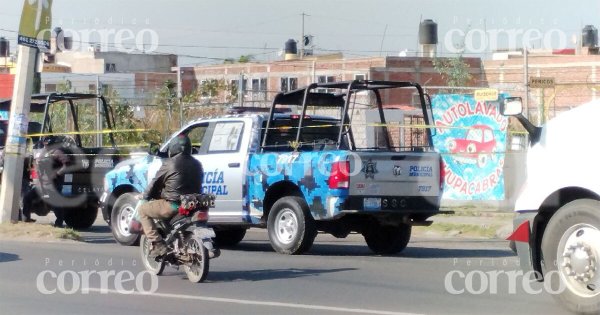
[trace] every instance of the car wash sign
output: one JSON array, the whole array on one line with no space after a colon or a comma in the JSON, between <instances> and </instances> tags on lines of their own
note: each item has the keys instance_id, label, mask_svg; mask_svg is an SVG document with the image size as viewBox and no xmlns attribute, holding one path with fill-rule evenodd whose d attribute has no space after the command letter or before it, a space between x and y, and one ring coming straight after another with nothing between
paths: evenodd
<instances>
[{"instance_id":1,"label":"car wash sign","mask_svg":"<svg viewBox=\"0 0 600 315\"><path fill-rule=\"evenodd\" d=\"M508 119L500 113L498 101L478 101L471 95L444 94L435 96L432 101L433 113L436 129L436 133L433 139L435 149L442 154L445 172L445 181L443 198L453 200L504 200L504 179L503 168L504 164Z\"/></svg>"}]
</instances>

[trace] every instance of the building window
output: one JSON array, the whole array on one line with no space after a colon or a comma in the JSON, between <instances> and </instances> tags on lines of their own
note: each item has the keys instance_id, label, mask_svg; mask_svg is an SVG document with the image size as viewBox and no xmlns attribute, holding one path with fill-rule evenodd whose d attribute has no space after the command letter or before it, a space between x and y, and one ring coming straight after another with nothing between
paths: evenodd
<instances>
[{"instance_id":1,"label":"building window","mask_svg":"<svg viewBox=\"0 0 600 315\"><path fill-rule=\"evenodd\" d=\"M116 72L116 64L114 63L106 63L105 66L105 72L109 73L114 72Z\"/></svg>"},{"instance_id":2,"label":"building window","mask_svg":"<svg viewBox=\"0 0 600 315\"><path fill-rule=\"evenodd\" d=\"M317 78L317 82L320 83L331 83L336 82L336 77L334 76L318 76ZM332 93L335 91L332 89L317 89L317 92L322 93Z\"/></svg>"},{"instance_id":3,"label":"building window","mask_svg":"<svg viewBox=\"0 0 600 315\"><path fill-rule=\"evenodd\" d=\"M280 83L281 83L280 87L280 91L283 92L287 92L295 90L298 88L298 79L294 77L282 77Z\"/></svg>"},{"instance_id":4,"label":"building window","mask_svg":"<svg viewBox=\"0 0 600 315\"><path fill-rule=\"evenodd\" d=\"M230 83L231 88L232 86L232 91L235 91L237 96L237 93L238 95L240 91L239 88L239 81L241 80L237 79L239 80L231 80ZM247 84L247 80L245 79L243 80L242 81L242 90L244 95L246 95L248 93Z\"/></svg>"},{"instance_id":5,"label":"building window","mask_svg":"<svg viewBox=\"0 0 600 315\"><path fill-rule=\"evenodd\" d=\"M256 78L251 80L252 84L251 82L252 99L255 100L266 100L267 84L267 78Z\"/></svg>"},{"instance_id":6,"label":"building window","mask_svg":"<svg viewBox=\"0 0 600 315\"><path fill-rule=\"evenodd\" d=\"M45 86L44 88L46 93L58 92L57 91L57 85L55 84L45 84Z\"/></svg>"},{"instance_id":7,"label":"building window","mask_svg":"<svg viewBox=\"0 0 600 315\"><path fill-rule=\"evenodd\" d=\"M354 76L354 80L357 80L362 81L367 79L367 75L365 74L355 74Z\"/></svg>"}]
</instances>

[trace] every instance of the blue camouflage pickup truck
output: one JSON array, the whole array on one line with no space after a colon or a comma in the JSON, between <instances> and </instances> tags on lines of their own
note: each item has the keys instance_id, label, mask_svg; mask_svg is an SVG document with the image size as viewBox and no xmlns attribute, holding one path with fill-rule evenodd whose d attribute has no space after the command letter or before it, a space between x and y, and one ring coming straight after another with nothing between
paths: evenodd
<instances>
[{"instance_id":1,"label":"blue camouflage pickup truck","mask_svg":"<svg viewBox=\"0 0 600 315\"><path fill-rule=\"evenodd\" d=\"M349 81L345 82L312 84L302 89L276 95L271 107L262 112L236 107L235 113L220 117L195 120L174 134L170 139L181 133L187 134L193 142L193 154L204 166L203 192L217 195L215 208L211 210L209 224L215 229L217 242L222 246L233 246L241 241L249 227L266 227L272 247L278 252L286 254L299 254L309 250L319 230L343 239L351 232L362 233L370 250L378 254L393 254L402 251L409 243L412 225L429 225L428 218L439 213L442 177L439 155L432 150L430 128L417 129L423 141L418 145L400 146L398 136L411 137L401 126L392 130L386 122L384 107L395 97L405 95L418 96L418 111L424 125L431 125L431 108L419 84L408 82L371 81ZM129 233L127 229L136 202L135 193L142 192L167 155L168 141L156 153L121 162L105 176L104 194L101 199L104 218L109 222L116 240L122 244L130 245L136 243L137 235ZM365 122L354 121L361 109L375 110L379 121L372 126L375 139L369 147L359 134L366 129Z\"/></svg>"}]
</instances>

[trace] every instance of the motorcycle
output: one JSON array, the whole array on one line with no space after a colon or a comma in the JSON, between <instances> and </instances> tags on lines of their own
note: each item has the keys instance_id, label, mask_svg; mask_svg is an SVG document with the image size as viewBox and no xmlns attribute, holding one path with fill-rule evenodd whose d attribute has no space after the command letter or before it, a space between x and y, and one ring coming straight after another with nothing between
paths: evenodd
<instances>
[{"instance_id":1,"label":"motorcycle","mask_svg":"<svg viewBox=\"0 0 600 315\"><path fill-rule=\"evenodd\" d=\"M156 225L168 248L168 252L164 256L150 257L151 243L143 233L140 240L140 250L143 264L148 271L156 275L161 275L166 264L177 269L182 266L189 280L195 284L205 280L209 270L209 260L220 256L220 251L215 245L213 241L215 234L213 229L207 226L209 208L214 208L215 196L210 194L191 194L181 196L181 203L178 214L168 220L155 220Z\"/></svg>"}]
</instances>

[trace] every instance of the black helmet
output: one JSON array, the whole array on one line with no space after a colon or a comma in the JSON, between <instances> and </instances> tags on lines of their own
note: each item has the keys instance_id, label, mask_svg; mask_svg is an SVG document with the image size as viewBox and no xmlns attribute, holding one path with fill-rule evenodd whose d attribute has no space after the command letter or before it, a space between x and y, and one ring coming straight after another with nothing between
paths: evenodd
<instances>
[{"instance_id":1,"label":"black helmet","mask_svg":"<svg viewBox=\"0 0 600 315\"><path fill-rule=\"evenodd\" d=\"M181 153L185 154L186 155L191 155L192 151L192 147L191 142L188 136L184 134L179 134L176 138L172 140L171 144L169 146L169 157L173 157Z\"/></svg>"}]
</instances>

